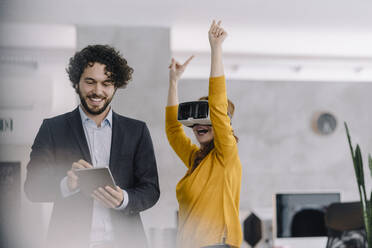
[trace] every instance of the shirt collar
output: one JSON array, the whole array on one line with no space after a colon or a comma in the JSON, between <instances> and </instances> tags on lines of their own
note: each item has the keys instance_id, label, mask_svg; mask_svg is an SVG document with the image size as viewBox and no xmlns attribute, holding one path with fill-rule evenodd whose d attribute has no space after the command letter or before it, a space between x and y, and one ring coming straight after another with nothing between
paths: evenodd
<instances>
[{"instance_id":1,"label":"shirt collar","mask_svg":"<svg viewBox=\"0 0 372 248\"><path fill-rule=\"evenodd\" d=\"M112 109L109 105L110 109L104 120L102 121L101 126L102 127L106 125L112 126ZM83 110L80 104L79 106L79 110L82 121L83 124L89 122L89 121L95 123L91 118L89 118Z\"/></svg>"}]
</instances>

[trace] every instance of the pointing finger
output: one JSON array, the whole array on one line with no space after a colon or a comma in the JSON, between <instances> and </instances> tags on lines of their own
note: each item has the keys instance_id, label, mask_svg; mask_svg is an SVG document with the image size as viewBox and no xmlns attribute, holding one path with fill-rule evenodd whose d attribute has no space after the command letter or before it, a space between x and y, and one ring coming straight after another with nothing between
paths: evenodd
<instances>
[{"instance_id":1,"label":"pointing finger","mask_svg":"<svg viewBox=\"0 0 372 248\"><path fill-rule=\"evenodd\" d=\"M170 68L174 70L175 68L175 61L173 57L171 60L171 63Z\"/></svg>"},{"instance_id":2,"label":"pointing finger","mask_svg":"<svg viewBox=\"0 0 372 248\"><path fill-rule=\"evenodd\" d=\"M218 25L214 25L211 30L212 34L215 34L217 30L219 27Z\"/></svg>"},{"instance_id":3,"label":"pointing finger","mask_svg":"<svg viewBox=\"0 0 372 248\"><path fill-rule=\"evenodd\" d=\"M215 20L213 20L211 26L210 25L210 30L213 28L216 23L215 24Z\"/></svg>"},{"instance_id":4,"label":"pointing finger","mask_svg":"<svg viewBox=\"0 0 372 248\"><path fill-rule=\"evenodd\" d=\"M196 56L193 55L189 57L182 66L187 66L191 60Z\"/></svg>"}]
</instances>

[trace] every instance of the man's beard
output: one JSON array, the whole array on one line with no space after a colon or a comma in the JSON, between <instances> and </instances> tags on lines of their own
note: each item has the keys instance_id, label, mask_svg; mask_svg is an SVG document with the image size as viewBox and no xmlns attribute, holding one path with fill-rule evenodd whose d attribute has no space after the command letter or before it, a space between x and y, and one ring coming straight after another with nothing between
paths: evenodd
<instances>
[{"instance_id":1,"label":"man's beard","mask_svg":"<svg viewBox=\"0 0 372 248\"><path fill-rule=\"evenodd\" d=\"M81 94L80 90L78 91L81 103L86 111L90 114L94 115L98 115L104 112L112 100L113 96L111 98L107 98L106 102L103 107L97 110L93 110L90 108L89 107L86 101ZM86 97L97 98L101 98L101 99L103 98L95 94L92 94Z\"/></svg>"}]
</instances>

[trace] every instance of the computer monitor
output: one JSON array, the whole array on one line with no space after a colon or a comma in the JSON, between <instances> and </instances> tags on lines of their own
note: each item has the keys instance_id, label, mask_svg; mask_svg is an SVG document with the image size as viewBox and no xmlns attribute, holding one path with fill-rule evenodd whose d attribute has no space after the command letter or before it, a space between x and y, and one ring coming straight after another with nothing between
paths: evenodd
<instances>
[{"instance_id":1,"label":"computer monitor","mask_svg":"<svg viewBox=\"0 0 372 248\"><path fill-rule=\"evenodd\" d=\"M310 247L309 244L312 243L313 247L320 246L326 243L327 230L326 229L324 219L325 210L331 203L340 202L340 193L279 193L274 196L274 212L273 225L274 245L278 246L293 247Z\"/></svg>"}]
</instances>

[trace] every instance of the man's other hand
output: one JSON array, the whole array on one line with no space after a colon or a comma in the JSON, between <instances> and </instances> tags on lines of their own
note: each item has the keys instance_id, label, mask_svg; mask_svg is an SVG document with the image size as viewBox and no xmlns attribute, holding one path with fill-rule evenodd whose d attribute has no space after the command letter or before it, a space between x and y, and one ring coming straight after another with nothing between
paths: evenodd
<instances>
[{"instance_id":1,"label":"man's other hand","mask_svg":"<svg viewBox=\"0 0 372 248\"><path fill-rule=\"evenodd\" d=\"M93 192L92 197L96 200L102 204L107 208L115 208L119 207L123 203L124 197L123 191L120 187L116 186L116 189L113 188L109 186L104 187L106 188L99 188Z\"/></svg>"}]
</instances>

